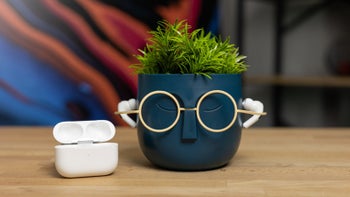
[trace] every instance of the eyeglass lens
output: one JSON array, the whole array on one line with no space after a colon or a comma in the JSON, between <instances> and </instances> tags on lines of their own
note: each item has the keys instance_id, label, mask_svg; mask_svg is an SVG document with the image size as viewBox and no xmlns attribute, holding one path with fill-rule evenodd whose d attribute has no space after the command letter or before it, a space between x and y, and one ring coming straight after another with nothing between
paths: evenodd
<instances>
[{"instance_id":1,"label":"eyeglass lens","mask_svg":"<svg viewBox=\"0 0 350 197\"><path fill-rule=\"evenodd\" d=\"M177 106L174 100L168 96L164 94L156 94L149 97L145 100L141 110L142 116L144 120L145 123L150 127L159 130L159 129L163 129L168 127L176 121L176 117L178 112Z\"/></svg>"}]
</instances>

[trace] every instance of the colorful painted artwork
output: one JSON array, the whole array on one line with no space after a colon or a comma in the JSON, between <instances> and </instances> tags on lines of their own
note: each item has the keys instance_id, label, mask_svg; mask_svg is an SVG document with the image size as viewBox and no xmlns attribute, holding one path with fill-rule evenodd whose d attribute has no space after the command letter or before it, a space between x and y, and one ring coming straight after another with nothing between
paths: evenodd
<instances>
[{"instance_id":1,"label":"colorful painted artwork","mask_svg":"<svg viewBox=\"0 0 350 197\"><path fill-rule=\"evenodd\" d=\"M137 76L129 66L137 61L134 55L138 53L138 49L143 48L150 36L148 32L156 27L158 21L163 20L173 21L186 19L192 26L208 28L215 23L215 1L195 0L79 0L1 0L0 4L0 125L53 125L61 121L76 120L107 119L118 125L125 124L114 114L118 101L136 96L137 90Z\"/></svg>"}]
</instances>

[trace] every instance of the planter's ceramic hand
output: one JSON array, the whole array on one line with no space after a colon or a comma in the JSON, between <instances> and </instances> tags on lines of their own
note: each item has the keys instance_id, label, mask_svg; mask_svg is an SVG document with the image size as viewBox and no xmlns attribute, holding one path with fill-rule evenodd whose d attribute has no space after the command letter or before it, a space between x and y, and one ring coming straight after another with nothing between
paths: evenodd
<instances>
[{"instance_id":1,"label":"planter's ceramic hand","mask_svg":"<svg viewBox=\"0 0 350 197\"><path fill-rule=\"evenodd\" d=\"M264 107L263 103L260 102L260 101L249 99L251 98L248 98L244 100L242 104L244 109L255 112L260 113L262 113L260 114L254 115L243 123L243 127L246 128L248 128L254 124L258 121L260 117L263 113Z\"/></svg>"},{"instance_id":2,"label":"planter's ceramic hand","mask_svg":"<svg viewBox=\"0 0 350 197\"><path fill-rule=\"evenodd\" d=\"M134 98L131 99L122 101L118 104L118 112L123 112L137 110L137 103L136 99L132 99ZM126 114L120 114L123 120L132 127L136 127L137 125L137 123Z\"/></svg>"}]
</instances>

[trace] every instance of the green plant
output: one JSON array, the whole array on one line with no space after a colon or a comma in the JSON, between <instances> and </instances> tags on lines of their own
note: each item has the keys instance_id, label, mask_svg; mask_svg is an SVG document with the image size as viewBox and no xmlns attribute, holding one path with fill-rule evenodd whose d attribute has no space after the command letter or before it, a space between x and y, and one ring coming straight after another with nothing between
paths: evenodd
<instances>
[{"instance_id":1,"label":"green plant","mask_svg":"<svg viewBox=\"0 0 350 197\"><path fill-rule=\"evenodd\" d=\"M239 55L238 50L232 43L231 45L229 38L223 41L218 37L216 37L210 33L206 34L203 29L196 29L190 33L190 26L184 21L176 22L172 24L162 20L156 30L150 32L152 36L149 44L147 44L144 50L138 50L142 53L136 56L140 63L131 66L140 74L154 74L165 73L172 74L176 73L185 74L202 74L210 77L210 74L237 74L246 71L247 67L245 60L245 56Z\"/></svg>"}]
</instances>

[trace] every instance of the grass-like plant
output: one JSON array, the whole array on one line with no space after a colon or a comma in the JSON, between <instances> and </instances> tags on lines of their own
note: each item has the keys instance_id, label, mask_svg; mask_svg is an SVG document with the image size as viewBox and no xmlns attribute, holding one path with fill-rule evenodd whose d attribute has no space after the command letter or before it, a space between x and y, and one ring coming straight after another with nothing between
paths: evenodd
<instances>
[{"instance_id":1,"label":"grass-like plant","mask_svg":"<svg viewBox=\"0 0 350 197\"><path fill-rule=\"evenodd\" d=\"M247 67L245 60L246 56L239 55L238 50L233 43L231 45L229 38L223 41L219 38L210 33L205 33L204 29L196 29L191 32L190 27L185 20L171 24L166 21L161 21L156 30L150 32L152 36L144 49L139 51L142 53L136 56L140 63L131 66L140 74L196 74L201 74L210 77L210 74L237 74L246 71Z\"/></svg>"}]
</instances>

